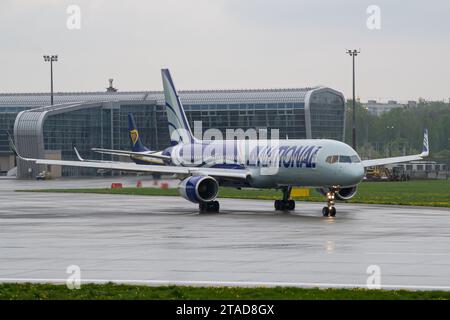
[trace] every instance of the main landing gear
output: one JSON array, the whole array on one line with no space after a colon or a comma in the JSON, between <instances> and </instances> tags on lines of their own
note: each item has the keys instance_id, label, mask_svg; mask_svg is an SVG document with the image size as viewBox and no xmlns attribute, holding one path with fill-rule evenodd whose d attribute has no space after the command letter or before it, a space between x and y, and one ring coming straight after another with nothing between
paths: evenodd
<instances>
[{"instance_id":1,"label":"main landing gear","mask_svg":"<svg viewBox=\"0 0 450 320\"><path fill-rule=\"evenodd\" d=\"M322 212L323 216L326 217L335 217L336 213L336 208L334 207L335 203L335 196L339 189L335 187L332 187L329 192L326 193L327 201L327 206L323 207Z\"/></svg>"},{"instance_id":2,"label":"main landing gear","mask_svg":"<svg viewBox=\"0 0 450 320\"><path fill-rule=\"evenodd\" d=\"M199 212L202 213L208 213L206 212L214 213L218 213L220 208L219 202L217 201L211 201L207 202L200 202L199 205Z\"/></svg>"},{"instance_id":3,"label":"main landing gear","mask_svg":"<svg viewBox=\"0 0 450 320\"><path fill-rule=\"evenodd\" d=\"M291 211L295 209L295 201L289 199L291 192L292 188L290 185L289 187L285 187L282 189L283 193L283 199L281 200L275 200L274 204L275 210L284 211Z\"/></svg>"}]
</instances>

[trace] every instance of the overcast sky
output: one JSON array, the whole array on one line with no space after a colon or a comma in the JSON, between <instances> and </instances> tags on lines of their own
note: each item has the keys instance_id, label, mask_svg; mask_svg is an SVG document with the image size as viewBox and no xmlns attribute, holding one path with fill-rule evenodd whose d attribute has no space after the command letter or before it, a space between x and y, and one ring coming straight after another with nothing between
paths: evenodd
<instances>
[{"instance_id":1,"label":"overcast sky","mask_svg":"<svg viewBox=\"0 0 450 320\"><path fill-rule=\"evenodd\" d=\"M357 58L357 94L363 101L370 99L450 99L450 0L374 0L370 1L360 0L177 0L152 1L146 0L0 0L0 92L47 92L49 85L49 65L43 62L42 54L58 54L60 58L55 67L55 91L102 91L107 85L107 78L114 78L119 91L136 90L161 90L160 68L170 68L178 89L280 88L325 85L343 92L347 98L351 97L351 59L345 52L346 48L361 48L361 54ZM78 5L81 10L81 29L67 29L68 5ZM365 25L370 15L366 12L369 5L376 5L380 8L381 30L371 30Z\"/></svg>"}]
</instances>

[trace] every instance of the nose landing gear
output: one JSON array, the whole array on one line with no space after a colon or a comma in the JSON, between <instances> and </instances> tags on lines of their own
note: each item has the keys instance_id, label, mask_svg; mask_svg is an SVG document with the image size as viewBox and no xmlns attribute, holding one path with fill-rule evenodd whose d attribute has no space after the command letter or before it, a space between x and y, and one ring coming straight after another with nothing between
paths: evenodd
<instances>
[{"instance_id":1,"label":"nose landing gear","mask_svg":"<svg viewBox=\"0 0 450 320\"><path fill-rule=\"evenodd\" d=\"M283 199L281 200L275 200L274 204L275 210L282 211L291 211L295 209L295 201L291 199L289 199L291 192L292 188L293 187L289 186L282 189L283 193Z\"/></svg>"},{"instance_id":2,"label":"nose landing gear","mask_svg":"<svg viewBox=\"0 0 450 320\"><path fill-rule=\"evenodd\" d=\"M335 197L336 193L340 190L336 187L332 187L329 192L328 191L326 195L327 199L327 206L323 207L322 212L323 216L326 217L335 217L336 213L336 208L334 207L335 203Z\"/></svg>"}]
</instances>

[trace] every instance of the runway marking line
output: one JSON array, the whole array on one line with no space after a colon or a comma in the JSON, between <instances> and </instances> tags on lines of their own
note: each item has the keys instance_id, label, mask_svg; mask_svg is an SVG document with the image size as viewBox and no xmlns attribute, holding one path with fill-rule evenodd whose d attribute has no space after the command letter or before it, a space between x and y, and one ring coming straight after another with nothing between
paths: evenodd
<instances>
[{"instance_id":1,"label":"runway marking line","mask_svg":"<svg viewBox=\"0 0 450 320\"><path fill-rule=\"evenodd\" d=\"M156 286L176 285L179 286L210 286L214 287L220 286L233 287L287 287L310 288L368 288L368 284L346 284L324 283L271 282L236 281L197 281L161 280L123 280L101 279L80 279L81 284L105 284L111 282L117 284L130 284ZM0 278L0 282L7 283L43 283L66 284L68 279L34 278ZM435 290L450 291L450 286L409 285L380 285L380 289L395 290L393 289L420 290ZM375 288L371 288L369 289L378 290Z\"/></svg>"},{"instance_id":2,"label":"runway marking line","mask_svg":"<svg viewBox=\"0 0 450 320\"><path fill-rule=\"evenodd\" d=\"M365 254L370 255L401 255L420 256L450 256L450 253L425 253L407 252L368 252Z\"/></svg>"}]
</instances>

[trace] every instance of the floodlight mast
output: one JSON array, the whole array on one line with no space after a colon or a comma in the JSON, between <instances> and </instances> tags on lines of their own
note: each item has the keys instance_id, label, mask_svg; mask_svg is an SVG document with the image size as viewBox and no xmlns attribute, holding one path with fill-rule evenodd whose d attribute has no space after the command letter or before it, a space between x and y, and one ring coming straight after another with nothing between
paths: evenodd
<instances>
[{"instance_id":1,"label":"floodlight mast","mask_svg":"<svg viewBox=\"0 0 450 320\"><path fill-rule=\"evenodd\" d=\"M355 91L355 58L360 52L360 50L352 49L354 50L347 50L346 52L352 57L353 71L353 97L352 101L353 105L352 118L352 146L355 151L356 149L356 112Z\"/></svg>"},{"instance_id":2,"label":"floodlight mast","mask_svg":"<svg viewBox=\"0 0 450 320\"><path fill-rule=\"evenodd\" d=\"M50 82L51 100L51 105L55 104L54 103L53 83L53 62L57 62L58 60L58 55L44 55L43 57L45 62L50 62Z\"/></svg>"}]
</instances>

